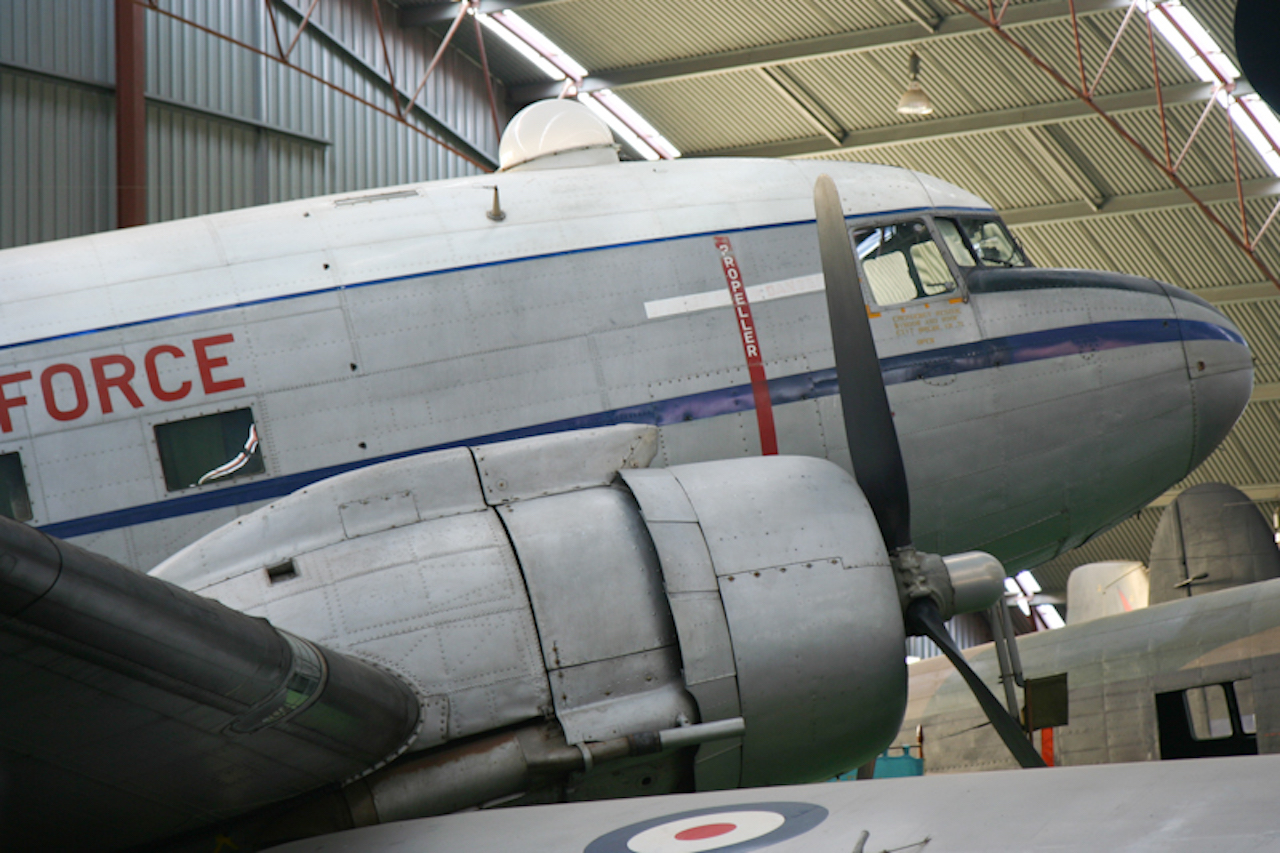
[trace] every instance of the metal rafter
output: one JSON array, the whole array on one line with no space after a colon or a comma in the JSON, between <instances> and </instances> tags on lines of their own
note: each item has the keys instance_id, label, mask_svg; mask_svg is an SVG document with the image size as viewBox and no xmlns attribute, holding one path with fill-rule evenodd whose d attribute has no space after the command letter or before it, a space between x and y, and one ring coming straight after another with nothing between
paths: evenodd
<instances>
[{"instance_id":1,"label":"metal rafter","mask_svg":"<svg viewBox=\"0 0 1280 853\"><path fill-rule=\"evenodd\" d=\"M1194 293L1209 302L1215 304L1220 304L1265 301L1273 299L1276 294L1274 285L1269 282L1254 282L1241 284L1223 285L1206 288L1195 288Z\"/></svg>"},{"instance_id":2,"label":"metal rafter","mask_svg":"<svg viewBox=\"0 0 1280 853\"><path fill-rule=\"evenodd\" d=\"M1052 149L1047 152L1055 159L1060 156L1073 168L1071 179L1084 193L1086 202L1098 210L1115 194L1105 178L1060 124L1050 124L1043 127L1045 136L1052 141Z\"/></svg>"},{"instance_id":3,"label":"metal rafter","mask_svg":"<svg viewBox=\"0 0 1280 853\"><path fill-rule=\"evenodd\" d=\"M1248 234L1245 196L1238 158L1233 158L1241 219L1244 225L1239 235L1189 186L1182 179L1174 167L1166 119L1166 106L1159 78L1159 69L1154 48L1154 37L1150 31L1150 14L1162 14L1173 21L1161 4L1147 14L1148 35L1152 42L1152 70L1165 151L1163 160L1128 131L1089 93L1088 76L1082 53L1077 53L1082 84L1078 87L1011 34L994 13L987 17L964 0L948 0L952 5L979 22L1083 103L1098 116L1120 137L1161 173L1180 191L1239 249L1255 264L1268 280L1280 288L1280 280L1257 254ZM1077 9L1071 9L1073 31L1077 32ZM1222 84L1228 85L1234 82L1222 80L1218 72L1214 69ZM1211 69L1213 64L1203 57Z\"/></svg>"},{"instance_id":4,"label":"metal rafter","mask_svg":"<svg viewBox=\"0 0 1280 853\"><path fill-rule=\"evenodd\" d=\"M1252 502L1267 502L1280 500L1280 484L1274 483L1256 483L1244 485L1237 484L1236 488L1240 489ZM1160 508L1168 506L1189 487L1182 487L1167 491L1147 505L1147 508Z\"/></svg>"},{"instance_id":5,"label":"metal rafter","mask_svg":"<svg viewBox=\"0 0 1280 853\"><path fill-rule=\"evenodd\" d=\"M1152 211L1237 201L1241 193L1246 200L1280 195L1280 178L1263 178L1241 182L1239 186L1234 182L1191 187L1192 198L1182 189L1114 196L1095 208L1089 202L1079 201L1005 210L1001 213L1008 224L1024 226L1070 221L1105 216L1134 214Z\"/></svg>"},{"instance_id":6,"label":"metal rafter","mask_svg":"<svg viewBox=\"0 0 1280 853\"><path fill-rule=\"evenodd\" d=\"M816 129L833 145L840 145L848 133L833 115L782 66L759 68L760 73L766 81L788 101L802 117Z\"/></svg>"},{"instance_id":7,"label":"metal rafter","mask_svg":"<svg viewBox=\"0 0 1280 853\"><path fill-rule=\"evenodd\" d=\"M578 90L587 92L607 88L613 89L774 65L827 56L858 53L891 47L913 45L982 31L986 24L975 22L969 15L961 13L942 17L932 34L916 22L799 40L690 58L660 62L620 69L602 70L583 79ZM1071 15L1068 0L1033 0L1007 9L1004 18L1005 26L1020 26L1066 19ZM511 100L517 105L556 96L559 84L541 83L514 87L510 91ZM1078 15L1103 13L1127 8L1130 0L1074 0Z\"/></svg>"},{"instance_id":8,"label":"metal rafter","mask_svg":"<svg viewBox=\"0 0 1280 853\"><path fill-rule=\"evenodd\" d=\"M853 152L868 148L966 136L995 131L1055 124L1095 116L1094 109L1077 99L1046 104L980 113L952 118L919 120L848 132L840 143L833 145L826 136L734 148L692 152L687 154L701 156L753 156L786 157ZM1097 97L1093 101L1112 114L1150 109L1155 95L1154 89ZM1210 98L1215 90L1213 86L1201 82L1166 88L1164 95L1167 104L1197 103ZM1238 91L1251 91L1242 85Z\"/></svg>"}]
</instances>

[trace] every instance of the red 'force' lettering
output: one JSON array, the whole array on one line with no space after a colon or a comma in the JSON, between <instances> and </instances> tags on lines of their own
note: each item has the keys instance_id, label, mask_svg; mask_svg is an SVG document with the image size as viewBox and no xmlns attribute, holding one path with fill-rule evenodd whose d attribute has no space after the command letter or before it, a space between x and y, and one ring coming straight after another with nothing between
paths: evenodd
<instances>
[{"instance_id":1,"label":"red 'force' lettering","mask_svg":"<svg viewBox=\"0 0 1280 853\"><path fill-rule=\"evenodd\" d=\"M97 390L102 412L107 415L114 411L110 396L110 388L118 388L133 408L143 408L143 403L130 384L137 370L132 361L124 355L109 355L91 358L91 369ZM106 375L107 365L119 366L123 372L111 378Z\"/></svg>"},{"instance_id":2,"label":"red 'force' lettering","mask_svg":"<svg viewBox=\"0 0 1280 853\"><path fill-rule=\"evenodd\" d=\"M8 384L25 381L31 379L32 375L30 371L22 371L14 374L0 375L0 431L7 433L13 431L10 409L27 405L27 399L23 396L7 397L4 392L4 386Z\"/></svg>"},{"instance_id":3,"label":"red 'force' lettering","mask_svg":"<svg viewBox=\"0 0 1280 853\"><path fill-rule=\"evenodd\" d=\"M60 422L74 421L84 416L90 408L90 397L83 369L75 364L62 362L47 366L40 372L39 381L45 409L51 418ZM129 356L119 353L90 357L89 368L103 415L112 414L120 396L112 397L115 390L134 409L144 408L145 402L132 384L138 373L137 365ZM214 373L229 367L229 357L211 352L214 348L235 342L232 333L193 339L192 345L201 386L206 395L246 388L246 379L239 377L216 378ZM188 397L196 387L193 380L179 380L176 386L166 387L161 380L161 368L158 362L161 355L183 360L188 354L175 344L158 344L147 351L143 359L143 368L149 389L156 399L163 402L174 402ZM32 380L32 371L20 371L0 375L0 434L14 431L12 410L29 405L27 397L17 393L8 397L5 386ZM60 374L67 379L58 381Z\"/></svg>"},{"instance_id":4,"label":"red 'force' lettering","mask_svg":"<svg viewBox=\"0 0 1280 853\"><path fill-rule=\"evenodd\" d=\"M231 343L234 339L231 333L206 338L196 339L192 342L204 392L210 394L242 388L246 385L244 378L215 380L212 375L213 370L229 365L226 356L210 357L207 351L210 347Z\"/></svg>"},{"instance_id":5,"label":"red 'force' lettering","mask_svg":"<svg viewBox=\"0 0 1280 853\"><path fill-rule=\"evenodd\" d=\"M46 409L50 416L59 421L68 421L77 419L85 414L89 406L89 401L83 376L80 370L72 364L59 363L47 367L40 375L41 390ZM52 378L59 373L66 374L71 380L75 397L73 408L64 410L58 407Z\"/></svg>"},{"instance_id":6,"label":"red 'force' lettering","mask_svg":"<svg viewBox=\"0 0 1280 853\"><path fill-rule=\"evenodd\" d=\"M156 362L159 355L166 354L176 358L184 358L186 354L179 348L168 343L154 347L148 351L144 358L144 366L150 388L154 396L161 401L170 402L182 399L190 393L192 386L191 381L183 381L175 391L168 391L161 385Z\"/></svg>"}]
</instances>

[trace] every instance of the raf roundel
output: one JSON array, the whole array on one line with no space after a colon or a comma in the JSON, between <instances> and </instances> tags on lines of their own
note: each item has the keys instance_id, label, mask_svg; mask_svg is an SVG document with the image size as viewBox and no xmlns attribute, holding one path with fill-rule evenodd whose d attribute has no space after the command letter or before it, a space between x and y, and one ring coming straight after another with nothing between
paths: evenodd
<instances>
[{"instance_id":1,"label":"raf roundel","mask_svg":"<svg viewBox=\"0 0 1280 853\"><path fill-rule=\"evenodd\" d=\"M808 831L823 821L828 813L825 808L813 804L794 802L770 802L738 805L681 812L632 824L612 831L596 839L585 848L584 853L738 853L765 848Z\"/></svg>"}]
</instances>

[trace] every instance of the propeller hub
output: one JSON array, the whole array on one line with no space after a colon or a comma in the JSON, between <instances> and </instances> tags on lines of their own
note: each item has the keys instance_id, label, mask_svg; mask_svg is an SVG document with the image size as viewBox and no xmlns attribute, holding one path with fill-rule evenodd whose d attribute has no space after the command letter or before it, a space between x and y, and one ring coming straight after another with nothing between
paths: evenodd
<instances>
[{"instance_id":1,"label":"propeller hub","mask_svg":"<svg viewBox=\"0 0 1280 853\"><path fill-rule=\"evenodd\" d=\"M945 557L908 547L897 549L890 557L898 587L901 606L905 614L913 603L921 599L931 599L944 620L957 614L975 612L988 608L1003 596L1005 572L1001 563L992 555L978 551L966 552Z\"/></svg>"}]
</instances>

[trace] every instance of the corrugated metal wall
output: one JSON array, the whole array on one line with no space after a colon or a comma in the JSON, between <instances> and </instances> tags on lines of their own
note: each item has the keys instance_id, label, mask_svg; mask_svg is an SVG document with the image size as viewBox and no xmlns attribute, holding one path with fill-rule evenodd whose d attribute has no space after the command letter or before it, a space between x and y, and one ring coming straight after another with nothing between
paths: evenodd
<instances>
[{"instance_id":1,"label":"corrugated metal wall","mask_svg":"<svg viewBox=\"0 0 1280 853\"><path fill-rule=\"evenodd\" d=\"M385 116L291 69L153 12L147 12L147 94L148 220L159 221L282 200L477 173L480 169ZM114 34L112 0L0 0L0 248L107 230L115 225ZM363 0L324 0L291 53L291 62L394 112L390 92L374 73L385 69L371 5ZM496 159L497 141L481 71L469 57L450 50L419 99L418 123L426 128L426 111L445 128L438 134ZM275 42L264 5L256 0L162 0L160 7L265 50L274 50ZM393 8L384 2L383 17L400 89L412 91L439 43L429 30L397 30ZM287 48L309 3L304 0L273 0L281 39Z\"/></svg>"}]
</instances>

